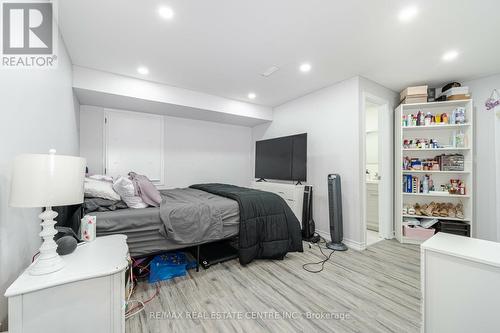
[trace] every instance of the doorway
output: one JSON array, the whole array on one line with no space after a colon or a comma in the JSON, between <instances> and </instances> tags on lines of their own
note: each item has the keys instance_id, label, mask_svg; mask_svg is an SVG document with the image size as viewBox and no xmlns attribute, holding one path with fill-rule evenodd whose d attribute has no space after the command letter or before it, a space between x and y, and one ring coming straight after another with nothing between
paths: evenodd
<instances>
[{"instance_id":1,"label":"doorway","mask_svg":"<svg viewBox=\"0 0 500 333\"><path fill-rule=\"evenodd\" d=\"M388 102L377 97L365 94L364 97L364 129L363 133L364 151L364 167L365 173L363 191L364 212L363 213L363 228L365 235L365 245L370 246L383 239L389 239L394 237L392 211L392 179L393 157L392 146L393 140L391 111L388 106Z\"/></svg>"}]
</instances>

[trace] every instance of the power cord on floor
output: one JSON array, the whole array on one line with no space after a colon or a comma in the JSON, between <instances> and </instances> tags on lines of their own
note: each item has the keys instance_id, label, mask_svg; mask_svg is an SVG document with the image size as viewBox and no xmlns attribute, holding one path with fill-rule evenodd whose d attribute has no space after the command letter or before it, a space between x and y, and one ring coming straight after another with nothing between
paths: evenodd
<instances>
[{"instance_id":1,"label":"power cord on floor","mask_svg":"<svg viewBox=\"0 0 500 333\"><path fill-rule=\"evenodd\" d=\"M326 244L326 240L323 237L319 236L321 240L316 243L321 253L325 258L325 259L318 262L314 262L303 264L302 266L305 271L312 273L318 273L322 272L324 268L324 264L329 260L335 251L335 250L328 249L327 247L323 247L319 244L322 243ZM321 265L321 268L318 270L312 270L307 268L307 266L311 266L312 265ZM326 255L323 251L323 249L329 250L331 251L329 255ZM309 244L309 248L313 248L310 242Z\"/></svg>"},{"instance_id":2,"label":"power cord on floor","mask_svg":"<svg viewBox=\"0 0 500 333\"><path fill-rule=\"evenodd\" d=\"M125 319L128 319L137 314L141 312L145 309L145 305L154 299L160 292L160 285L157 283L155 283L156 291L151 297L144 301L133 299L131 299L132 295L133 295L137 285L137 279L145 275L141 275L134 278L133 271L135 267L139 268L143 271L149 272L149 263L145 266L141 266L140 264L136 263L134 259L130 257L130 282L128 294L126 301L126 306Z\"/></svg>"},{"instance_id":3,"label":"power cord on floor","mask_svg":"<svg viewBox=\"0 0 500 333\"><path fill-rule=\"evenodd\" d=\"M144 301L137 300L133 299L129 299L127 302L127 309L125 315L125 319L127 319L139 313L145 309L145 305L150 302L157 296L159 295L160 291L160 285L157 283L155 283L156 291L151 297ZM132 303L138 303L135 306L128 308Z\"/></svg>"},{"instance_id":4,"label":"power cord on floor","mask_svg":"<svg viewBox=\"0 0 500 333\"><path fill-rule=\"evenodd\" d=\"M136 300L130 300L128 301L127 302L127 307L131 304L135 303L139 303L137 305L133 307L129 310L127 310L125 315L125 319L128 319L139 313L143 311L145 307L145 305L142 301Z\"/></svg>"}]
</instances>

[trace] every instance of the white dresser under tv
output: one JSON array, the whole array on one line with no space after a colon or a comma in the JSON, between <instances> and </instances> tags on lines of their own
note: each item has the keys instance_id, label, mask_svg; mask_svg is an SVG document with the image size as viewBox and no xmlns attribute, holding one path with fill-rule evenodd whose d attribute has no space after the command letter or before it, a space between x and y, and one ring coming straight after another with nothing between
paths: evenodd
<instances>
[{"instance_id":1,"label":"white dresser under tv","mask_svg":"<svg viewBox=\"0 0 500 333\"><path fill-rule=\"evenodd\" d=\"M300 223L302 223L302 219L303 201L305 185L298 185L272 182L268 181L255 181L251 184L253 188L274 193L282 197L285 201L290 207Z\"/></svg>"}]
</instances>

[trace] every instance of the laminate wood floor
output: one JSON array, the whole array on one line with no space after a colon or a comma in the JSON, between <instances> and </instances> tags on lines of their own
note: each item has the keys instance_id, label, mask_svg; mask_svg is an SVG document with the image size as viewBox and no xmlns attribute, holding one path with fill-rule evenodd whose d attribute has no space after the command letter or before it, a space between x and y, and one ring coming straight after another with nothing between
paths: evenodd
<instances>
[{"instance_id":1,"label":"laminate wood floor","mask_svg":"<svg viewBox=\"0 0 500 333\"><path fill-rule=\"evenodd\" d=\"M369 247L364 251L335 252L320 273L312 274L302 268L303 263L319 261L323 258L317 246L310 248L305 244L303 253L290 253L283 261L257 260L243 268L236 260L214 266L201 272L190 271L189 275L159 284L160 294L146 305L145 311L127 320L126 329L127 333L146 332L348 332L418 332L421 324L420 303L419 246L401 244L394 240L383 240ZM145 282L140 282L133 298L145 300L156 291L156 287Z\"/></svg>"}]
</instances>

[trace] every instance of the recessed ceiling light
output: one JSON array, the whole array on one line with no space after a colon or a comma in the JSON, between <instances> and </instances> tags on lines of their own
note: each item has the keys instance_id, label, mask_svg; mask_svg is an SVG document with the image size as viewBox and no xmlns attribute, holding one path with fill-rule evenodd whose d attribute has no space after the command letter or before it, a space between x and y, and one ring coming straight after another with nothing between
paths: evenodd
<instances>
[{"instance_id":1,"label":"recessed ceiling light","mask_svg":"<svg viewBox=\"0 0 500 333\"><path fill-rule=\"evenodd\" d=\"M160 16L161 17L165 19L172 19L174 15L174 11L169 7L163 6L159 8L158 12Z\"/></svg>"},{"instance_id":2,"label":"recessed ceiling light","mask_svg":"<svg viewBox=\"0 0 500 333\"><path fill-rule=\"evenodd\" d=\"M454 50L450 50L452 51L449 51L444 54L443 53L442 60L445 61L451 61L457 58L459 54L458 51Z\"/></svg>"},{"instance_id":3,"label":"recessed ceiling light","mask_svg":"<svg viewBox=\"0 0 500 333\"><path fill-rule=\"evenodd\" d=\"M147 75L149 72L148 68L143 66L141 66L137 68L137 72L142 75Z\"/></svg>"},{"instance_id":4,"label":"recessed ceiling light","mask_svg":"<svg viewBox=\"0 0 500 333\"><path fill-rule=\"evenodd\" d=\"M418 10L416 6L411 6L403 9L399 12L398 19L402 22L407 22L411 20L418 14Z\"/></svg>"},{"instance_id":5,"label":"recessed ceiling light","mask_svg":"<svg viewBox=\"0 0 500 333\"><path fill-rule=\"evenodd\" d=\"M253 100L254 99L256 98L256 94L252 92L248 93L248 98Z\"/></svg>"},{"instance_id":6,"label":"recessed ceiling light","mask_svg":"<svg viewBox=\"0 0 500 333\"><path fill-rule=\"evenodd\" d=\"M311 69L311 65L308 63L305 63L301 64L299 68L301 72L309 72Z\"/></svg>"}]
</instances>

